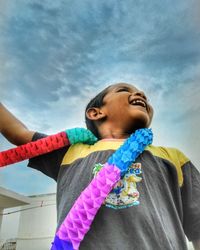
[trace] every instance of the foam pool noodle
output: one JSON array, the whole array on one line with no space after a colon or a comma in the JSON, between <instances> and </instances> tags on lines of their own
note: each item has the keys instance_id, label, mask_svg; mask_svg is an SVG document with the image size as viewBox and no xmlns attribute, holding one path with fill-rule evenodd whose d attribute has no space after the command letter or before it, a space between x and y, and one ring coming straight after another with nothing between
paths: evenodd
<instances>
[{"instance_id":1,"label":"foam pool noodle","mask_svg":"<svg viewBox=\"0 0 200 250\"><path fill-rule=\"evenodd\" d=\"M79 246L85 235L89 230L93 220L94 220L95 216L105 199L112 189L117 182L119 181L120 177L124 175L128 169L128 168L144 150L146 146L152 143L153 135L151 129L140 129L130 136L118 150L111 156L98 173L80 195L70 210L65 219L59 228L52 244L51 250L78 250Z\"/></svg>"}]
</instances>

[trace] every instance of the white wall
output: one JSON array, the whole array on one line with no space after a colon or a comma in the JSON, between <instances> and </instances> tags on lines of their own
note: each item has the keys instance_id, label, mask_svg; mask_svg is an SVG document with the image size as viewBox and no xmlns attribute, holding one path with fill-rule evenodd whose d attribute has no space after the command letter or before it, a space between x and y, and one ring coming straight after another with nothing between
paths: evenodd
<instances>
[{"instance_id":1,"label":"white wall","mask_svg":"<svg viewBox=\"0 0 200 250\"><path fill-rule=\"evenodd\" d=\"M2 213L3 215L3 209L0 208L0 239L1 237L1 226L3 217Z\"/></svg>"},{"instance_id":2,"label":"white wall","mask_svg":"<svg viewBox=\"0 0 200 250\"><path fill-rule=\"evenodd\" d=\"M32 197L31 205L24 206L23 209L29 208L21 212L19 226L19 230L17 240L17 250L36 250L40 249L41 250L50 250L51 243L54 237L56 226L56 199L55 194L50 194L48 195L44 195Z\"/></svg>"},{"instance_id":3,"label":"white wall","mask_svg":"<svg viewBox=\"0 0 200 250\"><path fill-rule=\"evenodd\" d=\"M17 238L19 222L20 213L10 213L12 214L4 215L2 219L2 224L0 230L0 246L4 243L7 241L5 240ZM20 207L13 207L15 208L11 208L2 210L3 214L9 213L15 211L20 210Z\"/></svg>"}]
</instances>

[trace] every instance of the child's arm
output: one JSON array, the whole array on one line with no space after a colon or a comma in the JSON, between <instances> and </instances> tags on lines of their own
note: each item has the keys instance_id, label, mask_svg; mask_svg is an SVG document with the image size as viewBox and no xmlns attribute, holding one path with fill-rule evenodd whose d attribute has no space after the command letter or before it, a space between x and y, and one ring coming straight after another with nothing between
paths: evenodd
<instances>
[{"instance_id":1,"label":"child's arm","mask_svg":"<svg viewBox=\"0 0 200 250\"><path fill-rule=\"evenodd\" d=\"M16 145L21 145L29 142L32 140L33 134L36 132L28 130L28 128L19 120L10 112L9 112L4 105L0 103L0 131L7 140Z\"/></svg>"}]
</instances>

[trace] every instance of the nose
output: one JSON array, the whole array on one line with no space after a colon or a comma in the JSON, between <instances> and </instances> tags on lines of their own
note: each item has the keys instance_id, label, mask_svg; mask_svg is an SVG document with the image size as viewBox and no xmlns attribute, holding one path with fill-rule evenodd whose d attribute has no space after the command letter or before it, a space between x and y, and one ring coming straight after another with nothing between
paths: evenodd
<instances>
[{"instance_id":1,"label":"nose","mask_svg":"<svg viewBox=\"0 0 200 250\"><path fill-rule=\"evenodd\" d=\"M143 99L147 101L147 98L144 92L143 91L139 91L139 90L135 92L134 95L142 97Z\"/></svg>"}]
</instances>

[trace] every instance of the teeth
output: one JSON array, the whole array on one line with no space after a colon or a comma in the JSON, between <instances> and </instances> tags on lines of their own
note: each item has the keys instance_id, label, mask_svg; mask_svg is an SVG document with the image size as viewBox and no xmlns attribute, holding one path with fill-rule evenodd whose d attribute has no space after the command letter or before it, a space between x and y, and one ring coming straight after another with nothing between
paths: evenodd
<instances>
[{"instance_id":1,"label":"teeth","mask_svg":"<svg viewBox=\"0 0 200 250\"><path fill-rule=\"evenodd\" d=\"M146 103L144 101L137 99L138 100L133 100L131 104L136 105L134 104L138 105L137 104L144 106L142 107L146 107Z\"/></svg>"}]
</instances>

